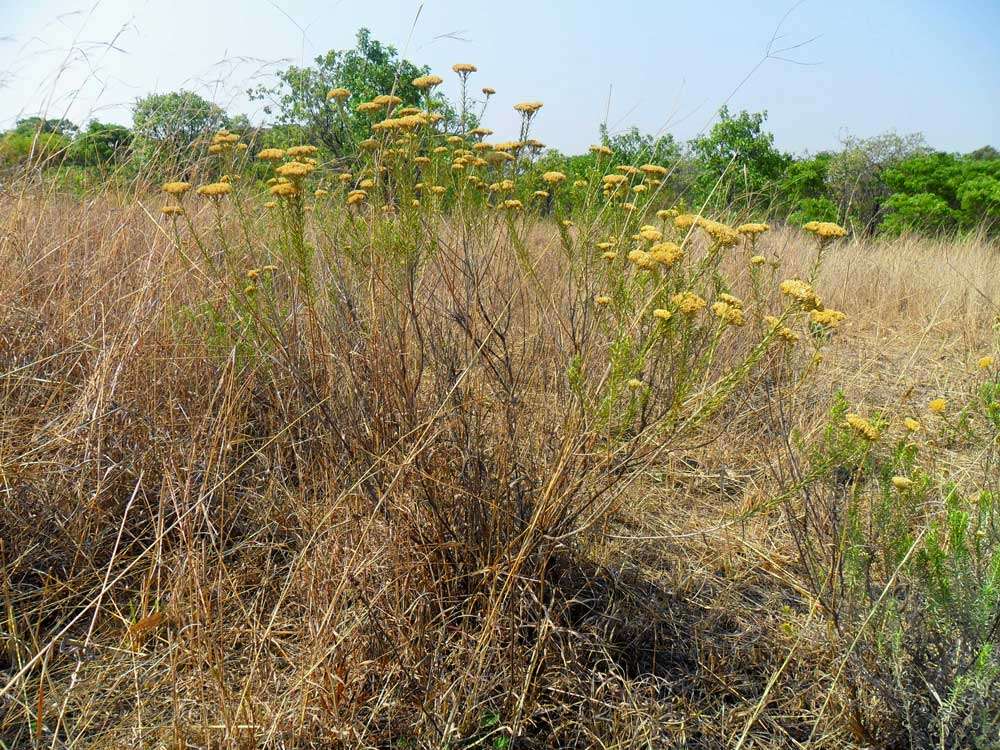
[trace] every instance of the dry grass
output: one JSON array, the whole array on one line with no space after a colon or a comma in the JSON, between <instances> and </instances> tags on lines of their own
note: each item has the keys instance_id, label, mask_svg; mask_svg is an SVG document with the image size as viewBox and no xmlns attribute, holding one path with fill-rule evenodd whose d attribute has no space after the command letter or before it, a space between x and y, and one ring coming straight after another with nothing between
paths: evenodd
<instances>
[{"instance_id":1,"label":"dry grass","mask_svg":"<svg viewBox=\"0 0 1000 750\"><path fill-rule=\"evenodd\" d=\"M0 197L0 602L0 740L8 747L501 747L511 733L520 747L861 747L844 684L835 679L838 651L801 577L768 469L769 442L753 387L703 430L703 439L643 466L608 492L608 465L581 472L557 391L568 344L552 301L534 302L504 270L503 256L484 272L497 295L486 303L494 317L514 308L510 340L482 370L513 364L496 382L470 366L442 379L429 364L422 380L398 354L420 330L387 318L380 334L363 341L302 327L301 343L276 348L270 361L251 368L212 349L196 319L180 311L218 294L217 282L192 270L175 252L170 236L139 200L40 198ZM990 344L1000 295L996 248L980 240L958 244L913 239L887 244L855 242L836 247L817 287L826 300L849 314L816 377L795 395L794 423L807 432L822 422L836 387L870 407L896 407L963 390L963 373ZM766 236L761 249L782 259L779 279L802 271L813 258L802 233L788 229ZM460 364L482 356L483 341L442 330L431 356ZM420 303L431 312L462 285L444 265ZM517 381L526 397L515 413L498 413L492 387Z\"/></svg>"}]
</instances>

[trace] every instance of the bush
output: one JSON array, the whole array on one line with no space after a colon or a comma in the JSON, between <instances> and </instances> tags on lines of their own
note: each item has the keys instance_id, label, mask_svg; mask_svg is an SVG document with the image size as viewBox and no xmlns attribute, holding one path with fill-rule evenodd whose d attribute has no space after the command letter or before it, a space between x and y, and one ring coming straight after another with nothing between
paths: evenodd
<instances>
[{"instance_id":1,"label":"bush","mask_svg":"<svg viewBox=\"0 0 1000 750\"><path fill-rule=\"evenodd\" d=\"M800 444L801 456L789 455L801 482L788 490L802 501L787 508L802 563L813 591L841 640L842 668L856 702L851 708L863 736L869 727L890 727L866 739L881 746L964 748L992 748L1000 732L1000 508L993 490L979 490L967 496L949 479L934 472L930 459L919 460L934 436L920 437L924 429L947 434L966 430L974 421L982 429L981 444L991 455L983 464L990 468L997 457L998 422L989 417L993 394L987 392L953 417L937 416L925 426L904 415L877 414L867 419L849 413L847 401L838 397L823 437L814 445ZM991 477L982 476L978 487L990 486Z\"/></svg>"},{"instance_id":2,"label":"bush","mask_svg":"<svg viewBox=\"0 0 1000 750\"><path fill-rule=\"evenodd\" d=\"M838 218L838 208L830 199L823 197L818 198L806 198L799 201L794 210L788 217L787 222L793 225L801 226L811 221L835 222Z\"/></svg>"},{"instance_id":3,"label":"bush","mask_svg":"<svg viewBox=\"0 0 1000 750\"><path fill-rule=\"evenodd\" d=\"M896 236L908 232L931 234L938 234L955 230L958 226L958 214L939 196L929 193L920 193L912 195L897 193L889 198L885 204L885 216L880 226L881 233L891 236Z\"/></svg>"}]
</instances>

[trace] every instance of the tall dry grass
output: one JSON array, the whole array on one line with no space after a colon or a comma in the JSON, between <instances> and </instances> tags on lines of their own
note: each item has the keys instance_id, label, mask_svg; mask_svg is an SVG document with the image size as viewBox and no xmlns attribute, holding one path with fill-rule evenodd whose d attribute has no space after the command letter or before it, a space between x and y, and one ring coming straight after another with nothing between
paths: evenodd
<instances>
[{"instance_id":1,"label":"tall dry grass","mask_svg":"<svg viewBox=\"0 0 1000 750\"><path fill-rule=\"evenodd\" d=\"M617 455L580 427L564 386L567 356L582 345L572 295L556 274L521 275L512 243L495 238L470 256L445 226L437 237L438 259L411 280L353 279L335 263L323 264L317 287L345 290L322 301L323 317L310 316L297 288L271 348L250 365L204 315L205 303L227 298L230 283L183 257L151 196L106 194L86 200L28 191L0 196L0 520L2 616L0 739L9 747L497 747L842 746L867 742L849 707L856 698L836 676L838 657L795 559L766 463L781 435L762 433L770 382L783 376L773 361L740 387L729 404L676 447ZM995 248L982 240L953 243L912 239L889 243L849 242L832 249L817 286L828 303L848 313L814 378L794 392L792 421L804 432L819 429L836 388L874 409L964 388L962 364L989 347L999 298ZM798 229L766 234L759 251L778 260L775 278L805 274L816 252ZM549 227L532 238L533 258L558 257L559 240ZM736 340L723 345L724 361L746 351ZM208 210L193 221L212 231Z\"/></svg>"}]
</instances>

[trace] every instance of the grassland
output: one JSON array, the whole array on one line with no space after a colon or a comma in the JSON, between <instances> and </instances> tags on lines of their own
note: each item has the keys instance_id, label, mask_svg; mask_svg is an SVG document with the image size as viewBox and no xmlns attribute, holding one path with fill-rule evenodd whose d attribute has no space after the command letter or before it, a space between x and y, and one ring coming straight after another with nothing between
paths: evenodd
<instances>
[{"instance_id":1,"label":"grassland","mask_svg":"<svg viewBox=\"0 0 1000 750\"><path fill-rule=\"evenodd\" d=\"M81 197L53 191L27 174L0 192L0 685L0 741L7 747L490 747L711 747L996 747L998 541L992 383L1000 282L997 247L982 239L819 240L794 226L744 234L670 210L653 187L631 207L615 185L516 184L522 173L502 158L482 165L482 186L451 166L466 146L416 128L393 148L383 142L347 180L321 162L284 182L222 181L220 197L167 197L184 212L161 216L162 195L147 183ZM683 260L654 264L628 252L666 242L683 250ZM779 291L784 279L808 279L823 303L805 303ZM879 434L872 441L844 424L841 401ZM582 196L562 205L530 197L541 188ZM677 293L700 294L708 305L685 315ZM828 327L809 321L817 308L847 315ZM511 189L484 185L510 176Z\"/></svg>"}]
</instances>

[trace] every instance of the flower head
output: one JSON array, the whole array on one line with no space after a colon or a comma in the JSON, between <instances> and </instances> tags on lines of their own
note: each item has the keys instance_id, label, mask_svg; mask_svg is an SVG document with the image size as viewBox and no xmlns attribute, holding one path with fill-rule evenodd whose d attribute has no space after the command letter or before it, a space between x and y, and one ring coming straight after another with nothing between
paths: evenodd
<instances>
[{"instance_id":1,"label":"flower head","mask_svg":"<svg viewBox=\"0 0 1000 750\"><path fill-rule=\"evenodd\" d=\"M298 186L291 182L279 182L269 187L269 192L273 195L280 197L288 198L296 196L300 193Z\"/></svg>"},{"instance_id":2,"label":"flower head","mask_svg":"<svg viewBox=\"0 0 1000 750\"><path fill-rule=\"evenodd\" d=\"M543 181L551 185L556 185L566 180L566 176L564 173L557 171L547 171L542 176Z\"/></svg>"},{"instance_id":3,"label":"flower head","mask_svg":"<svg viewBox=\"0 0 1000 750\"><path fill-rule=\"evenodd\" d=\"M842 312L831 309L815 309L810 312L810 319L816 324L825 328L836 328L847 316Z\"/></svg>"},{"instance_id":4,"label":"flower head","mask_svg":"<svg viewBox=\"0 0 1000 750\"><path fill-rule=\"evenodd\" d=\"M190 183L182 181L171 181L173 182L168 182L162 185L162 190L168 194L177 195L181 195L188 191L191 187Z\"/></svg>"},{"instance_id":5,"label":"flower head","mask_svg":"<svg viewBox=\"0 0 1000 750\"><path fill-rule=\"evenodd\" d=\"M877 441L880 435L879 431L870 421L859 415L854 413L850 413L846 415L845 425L853 429L858 435L871 442Z\"/></svg>"},{"instance_id":6,"label":"flower head","mask_svg":"<svg viewBox=\"0 0 1000 750\"><path fill-rule=\"evenodd\" d=\"M903 476L894 476L891 480L893 486L900 491L905 491L911 488L914 484L912 480Z\"/></svg>"},{"instance_id":7,"label":"flower head","mask_svg":"<svg viewBox=\"0 0 1000 750\"><path fill-rule=\"evenodd\" d=\"M515 104L513 108L517 111L528 116L532 115L543 107L543 103L538 101L529 101Z\"/></svg>"},{"instance_id":8,"label":"flower head","mask_svg":"<svg viewBox=\"0 0 1000 750\"><path fill-rule=\"evenodd\" d=\"M987 370L993 367L995 361L993 356L984 356L978 360L978 367L981 369Z\"/></svg>"},{"instance_id":9,"label":"flower head","mask_svg":"<svg viewBox=\"0 0 1000 750\"><path fill-rule=\"evenodd\" d=\"M738 306L725 301L717 301L712 306L712 312L722 321L728 325L741 326L745 323L743 310Z\"/></svg>"},{"instance_id":10,"label":"flower head","mask_svg":"<svg viewBox=\"0 0 1000 750\"><path fill-rule=\"evenodd\" d=\"M791 298L805 310L813 310L822 309L822 304L820 299L816 294L811 285L801 279L793 278L782 281L779 287L781 293Z\"/></svg>"},{"instance_id":11,"label":"flower head","mask_svg":"<svg viewBox=\"0 0 1000 750\"><path fill-rule=\"evenodd\" d=\"M649 252L655 261L664 266L669 268L683 258L684 254L684 250L679 246L672 242L658 242L651 247Z\"/></svg>"},{"instance_id":12,"label":"flower head","mask_svg":"<svg viewBox=\"0 0 1000 750\"><path fill-rule=\"evenodd\" d=\"M327 94L327 99L341 101L347 99L350 95L349 89L338 87L330 90Z\"/></svg>"},{"instance_id":13,"label":"flower head","mask_svg":"<svg viewBox=\"0 0 1000 750\"><path fill-rule=\"evenodd\" d=\"M284 149L276 148L266 148L257 153L257 158L266 161L278 161L285 158L286 153Z\"/></svg>"},{"instance_id":14,"label":"flower head","mask_svg":"<svg viewBox=\"0 0 1000 750\"><path fill-rule=\"evenodd\" d=\"M922 427L921 423L917 419L910 417L906 417L903 421L904 425L908 432L914 433L920 430Z\"/></svg>"},{"instance_id":15,"label":"flower head","mask_svg":"<svg viewBox=\"0 0 1000 750\"><path fill-rule=\"evenodd\" d=\"M698 295L692 292L682 292L671 296L671 300L678 310L684 314L690 316L695 314L702 310L706 307L706 301Z\"/></svg>"},{"instance_id":16,"label":"flower head","mask_svg":"<svg viewBox=\"0 0 1000 750\"><path fill-rule=\"evenodd\" d=\"M439 76L430 74L420 76L412 80L412 84L415 88L423 90L428 89L441 84L444 80Z\"/></svg>"},{"instance_id":17,"label":"flower head","mask_svg":"<svg viewBox=\"0 0 1000 750\"><path fill-rule=\"evenodd\" d=\"M807 231L814 234L822 240L826 241L846 236L847 230L835 223L829 222L810 221L802 227Z\"/></svg>"},{"instance_id":18,"label":"flower head","mask_svg":"<svg viewBox=\"0 0 1000 750\"><path fill-rule=\"evenodd\" d=\"M216 198L223 196L231 192L232 188L231 184L228 182L217 182L204 185L198 188L196 192L201 195L209 197Z\"/></svg>"},{"instance_id":19,"label":"flower head","mask_svg":"<svg viewBox=\"0 0 1000 750\"><path fill-rule=\"evenodd\" d=\"M943 398L937 398L929 401L928 407L931 412L935 414L941 414L945 412L947 408L947 401Z\"/></svg>"},{"instance_id":20,"label":"flower head","mask_svg":"<svg viewBox=\"0 0 1000 750\"><path fill-rule=\"evenodd\" d=\"M300 179L306 176L315 170L315 166L307 163L296 161L292 161L280 166L274 171L281 176L291 179Z\"/></svg>"},{"instance_id":21,"label":"flower head","mask_svg":"<svg viewBox=\"0 0 1000 750\"><path fill-rule=\"evenodd\" d=\"M769 225L765 223L745 223L736 228L737 232L744 235L754 236L766 232L770 229Z\"/></svg>"},{"instance_id":22,"label":"flower head","mask_svg":"<svg viewBox=\"0 0 1000 750\"><path fill-rule=\"evenodd\" d=\"M452 71L462 76L466 76L477 71L478 70L475 65L466 63L460 63L452 65Z\"/></svg>"}]
</instances>

